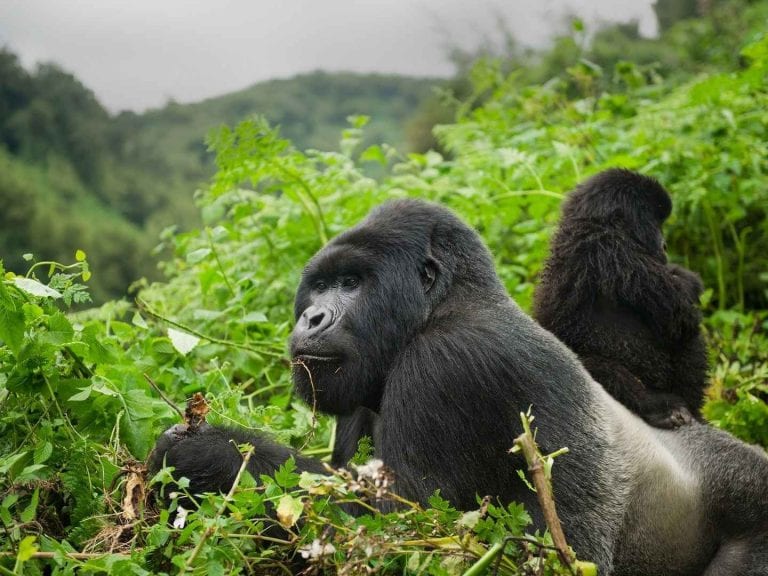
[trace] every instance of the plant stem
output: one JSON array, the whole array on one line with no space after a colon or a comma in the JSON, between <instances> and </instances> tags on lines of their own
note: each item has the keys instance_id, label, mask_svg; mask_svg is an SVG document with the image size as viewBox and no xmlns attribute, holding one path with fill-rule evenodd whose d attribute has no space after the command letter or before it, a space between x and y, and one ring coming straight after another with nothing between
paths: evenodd
<instances>
[{"instance_id":1,"label":"plant stem","mask_svg":"<svg viewBox=\"0 0 768 576\"><path fill-rule=\"evenodd\" d=\"M190 572L197 557L200 553L205 543L216 531L217 521L224 513L228 504L231 500L255 448L252 446L244 453L243 460L230 489L216 513L209 523L200 539L179 573L180 576Z\"/></svg>"},{"instance_id":2,"label":"plant stem","mask_svg":"<svg viewBox=\"0 0 768 576\"><path fill-rule=\"evenodd\" d=\"M186 332L208 342L218 344L229 347L245 350L257 354L262 354L278 358L284 358L283 353L271 350L267 348L258 348L244 344L218 338L204 334L186 325L168 318L155 311L141 298L136 298L137 307L152 317L162 321Z\"/></svg>"},{"instance_id":3,"label":"plant stem","mask_svg":"<svg viewBox=\"0 0 768 576\"><path fill-rule=\"evenodd\" d=\"M520 448L528 464L528 471L531 475L538 499L544 516L545 522L552 536L553 542L561 559L566 565L571 566L574 560L573 556L568 545L557 513L550 483L546 476L544 463L536 445L530 426L530 421L528 416L521 414L524 432L514 440L514 444Z\"/></svg>"},{"instance_id":4,"label":"plant stem","mask_svg":"<svg viewBox=\"0 0 768 576\"><path fill-rule=\"evenodd\" d=\"M503 548L504 544L502 542L498 542L490 547L486 553L466 571L464 572L463 576L478 576L485 573L486 570Z\"/></svg>"}]
</instances>

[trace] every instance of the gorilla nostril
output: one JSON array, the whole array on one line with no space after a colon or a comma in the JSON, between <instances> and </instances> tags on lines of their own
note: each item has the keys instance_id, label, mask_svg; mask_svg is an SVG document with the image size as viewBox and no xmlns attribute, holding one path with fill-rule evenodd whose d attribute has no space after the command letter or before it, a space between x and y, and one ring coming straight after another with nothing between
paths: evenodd
<instances>
[{"instance_id":1,"label":"gorilla nostril","mask_svg":"<svg viewBox=\"0 0 768 576\"><path fill-rule=\"evenodd\" d=\"M313 314L309 315L308 320L308 328L312 329L316 328L321 325L325 317L325 311L318 311Z\"/></svg>"},{"instance_id":2,"label":"gorilla nostril","mask_svg":"<svg viewBox=\"0 0 768 576\"><path fill-rule=\"evenodd\" d=\"M312 305L306 309L302 315L301 323L303 330L310 334L321 332L330 326L333 322L333 316L331 310L324 306L320 306Z\"/></svg>"}]
</instances>

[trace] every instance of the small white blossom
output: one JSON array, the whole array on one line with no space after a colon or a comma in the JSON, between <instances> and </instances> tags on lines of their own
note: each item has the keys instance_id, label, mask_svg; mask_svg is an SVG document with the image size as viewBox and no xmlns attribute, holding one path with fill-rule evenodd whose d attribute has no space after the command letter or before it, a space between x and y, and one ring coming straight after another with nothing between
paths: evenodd
<instances>
[{"instance_id":1,"label":"small white blossom","mask_svg":"<svg viewBox=\"0 0 768 576\"><path fill-rule=\"evenodd\" d=\"M323 544L319 539L316 539L307 547L299 549L302 558L312 560L317 560L325 556L335 553L336 549L332 544L328 543Z\"/></svg>"},{"instance_id":2,"label":"small white blossom","mask_svg":"<svg viewBox=\"0 0 768 576\"><path fill-rule=\"evenodd\" d=\"M359 478L368 478L375 480L379 475L384 464L382 460L378 459L372 459L363 465L359 465L355 467Z\"/></svg>"},{"instance_id":3,"label":"small white blossom","mask_svg":"<svg viewBox=\"0 0 768 576\"><path fill-rule=\"evenodd\" d=\"M173 528L180 529L184 528L186 524L186 520L190 510L188 510L179 505L176 511L176 516L173 522Z\"/></svg>"}]
</instances>

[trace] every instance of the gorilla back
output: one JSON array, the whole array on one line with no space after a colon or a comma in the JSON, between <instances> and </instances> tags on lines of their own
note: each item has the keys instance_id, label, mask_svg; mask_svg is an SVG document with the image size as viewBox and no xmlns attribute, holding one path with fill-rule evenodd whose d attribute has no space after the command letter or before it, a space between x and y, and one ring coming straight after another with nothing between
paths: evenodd
<instances>
[{"instance_id":1,"label":"gorilla back","mask_svg":"<svg viewBox=\"0 0 768 576\"><path fill-rule=\"evenodd\" d=\"M623 407L592 380L571 351L522 312L507 295L494 270L492 258L478 236L448 210L425 202L401 200L383 205L360 224L331 241L308 263L296 296L296 325L291 343L295 388L306 401L329 413L349 414L362 405L378 414L375 436L376 454L396 471L398 493L423 502L437 489L460 508L475 508L477 494L524 502L540 527L535 497L515 473L525 462L507 452L517 434L518 413L532 405L539 431L537 438L544 453L567 445L571 452L557 461L553 484L566 534L579 555L598 562L602 574L667 575L768 574L768 459L761 453L716 430L696 423L677 431L652 429Z\"/></svg>"}]
</instances>

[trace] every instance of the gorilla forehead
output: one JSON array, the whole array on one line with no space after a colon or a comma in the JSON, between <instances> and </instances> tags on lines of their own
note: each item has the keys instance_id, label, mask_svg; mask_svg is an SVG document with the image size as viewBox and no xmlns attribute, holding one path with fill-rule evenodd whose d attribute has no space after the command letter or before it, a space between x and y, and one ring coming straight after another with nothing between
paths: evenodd
<instances>
[{"instance_id":1,"label":"gorilla forehead","mask_svg":"<svg viewBox=\"0 0 768 576\"><path fill-rule=\"evenodd\" d=\"M375 267L375 262L378 256L376 247L360 243L344 243L335 239L319 251L309 262L305 268L303 275L307 277L331 277L343 274L361 274L369 271Z\"/></svg>"},{"instance_id":2,"label":"gorilla forehead","mask_svg":"<svg viewBox=\"0 0 768 576\"><path fill-rule=\"evenodd\" d=\"M417 200L403 199L388 202L376 208L362 222L341 234L329 244L328 248L332 249L337 245L356 247L375 252L389 252L393 250L401 249L411 255L426 252L435 226L439 222L455 218L451 213L442 207Z\"/></svg>"},{"instance_id":3,"label":"gorilla forehead","mask_svg":"<svg viewBox=\"0 0 768 576\"><path fill-rule=\"evenodd\" d=\"M338 236L325 247L332 250L335 246L346 245L374 252L378 255L396 252L399 257L403 256L420 259L429 254L431 250L442 248L454 250L456 257L468 252L484 260L487 249L477 234L448 209L437 204L415 199L400 199L387 202L374 209L366 218L357 225Z\"/></svg>"}]
</instances>

